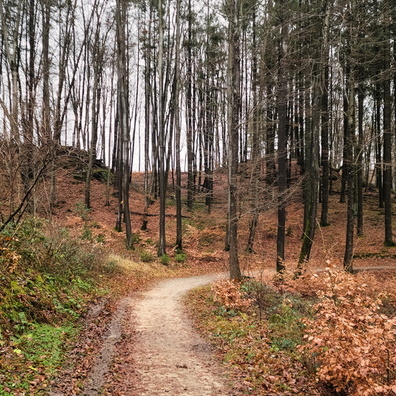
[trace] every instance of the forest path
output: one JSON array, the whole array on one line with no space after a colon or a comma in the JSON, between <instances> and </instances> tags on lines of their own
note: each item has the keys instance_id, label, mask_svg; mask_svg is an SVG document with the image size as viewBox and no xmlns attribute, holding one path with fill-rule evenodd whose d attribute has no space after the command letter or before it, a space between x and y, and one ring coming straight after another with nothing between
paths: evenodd
<instances>
[{"instance_id":1,"label":"forest path","mask_svg":"<svg viewBox=\"0 0 396 396\"><path fill-rule=\"evenodd\" d=\"M123 298L111 322L106 336L103 340L101 352L87 380L82 395L87 396L105 395L122 396L237 396L242 394L238 386L232 387L227 382L225 370L216 361L208 343L197 334L183 307L182 297L190 290L210 283L222 278L226 278L229 274L213 274L209 275L163 280L146 291L138 293L132 298ZM384 270L392 267L376 267L358 268L355 270ZM274 273L276 271L264 270L260 274ZM52 393L52 396L64 396L64 393Z\"/></svg>"},{"instance_id":2,"label":"forest path","mask_svg":"<svg viewBox=\"0 0 396 396\"><path fill-rule=\"evenodd\" d=\"M107 338L104 342L99 360L87 381L84 395L109 394L113 395L160 396L164 395L181 396L223 396L238 395L239 393L228 386L224 371L213 358L210 346L195 331L183 307L182 298L189 290L213 282L228 275L213 274L209 275L164 280L154 286L149 290L138 294L136 298L123 300L111 324ZM116 361L111 365L112 357Z\"/></svg>"}]
</instances>

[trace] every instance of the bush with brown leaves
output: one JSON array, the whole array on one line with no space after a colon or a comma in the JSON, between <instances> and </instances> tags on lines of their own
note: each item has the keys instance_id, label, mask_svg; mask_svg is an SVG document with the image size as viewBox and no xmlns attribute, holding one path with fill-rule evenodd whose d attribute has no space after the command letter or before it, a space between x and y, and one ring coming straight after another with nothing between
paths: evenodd
<instances>
[{"instance_id":1,"label":"bush with brown leaves","mask_svg":"<svg viewBox=\"0 0 396 396\"><path fill-rule=\"evenodd\" d=\"M249 308L251 304L252 300L245 297L241 289L241 283L236 280L222 280L215 282L212 286L212 290L214 293L214 299L227 309L236 310L245 310Z\"/></svg>"},{"instance_id":2,"label":"bush with brown leaves","mask_svg":"<svg viewBox=\"0 0 396 396\"><path fill-rule=\"evenodd\" d=\"M311 366L315 368L319 380L331 386L338 392L344 392L349 395L369 396L376 395L396 395L396 319L381 313L382 301L386 296L380 293L374 296L368 284L362 283L360 278L355 277L342 271L329 270L323 275L324 285L322 290L316 291L320 301L314 306L316 313L314 319L305 319L306 331L305 337L306 343L299 348Z\"/></svg>"}]
</instances>

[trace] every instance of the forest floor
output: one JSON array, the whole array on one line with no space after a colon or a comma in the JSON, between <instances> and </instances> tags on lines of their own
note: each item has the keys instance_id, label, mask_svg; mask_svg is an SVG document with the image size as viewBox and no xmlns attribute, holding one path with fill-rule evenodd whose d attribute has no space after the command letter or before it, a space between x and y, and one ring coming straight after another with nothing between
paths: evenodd
<instances>
[{"instance_id":1,"label":"forest floor","mask_svg":"<svg viewBox=\"0 0 396 396\"><path fill-rule=\"evenodd\" d=\"M230 368L221 364L214 348L197 333L183 307L182 296L191 289L213 281L222 273L227 276L227 253L223 251L225 188L221 187L223 177L219 177L216 189L216 200L212 213L209 217L203 204L185 218L185 251L188 258L186 263L176 263L171 241L168 245L171 262L169 271L159 276L149 277L144 283L133 288L132 292L118 301L109 312L105 310L87 318L95 328L102 327L94 336L88 330L81 338L78 348L88 339L96 337L91 353L91 359L64 371L52 387L51 396L63 396L77 394L92 395L172 395L176 396L211 395L246 395L246 390ZM134 253L123 250L123 241L113 228L115 217L115 197L111 196L111 206L103 207L103 186L93 182L92 191L93 208L85 221L75 208L81 200L83 186L79 185L71 191L68 185L59 185L60 192L64 188L68 197L58 210L59 219L72 230L89 228L94 237L105 235L105 244L113 251L120 252L126 260L137 261L144 255L156 256L157 215L158 211L156 204L150 206L149 232L139 231L143 210L143 197L141 193L142 175L135 175L132 194L133 227L139 240ZM376 198L369 193L364 198L369 208L366 212L366 236L355 240L355 267L366 268L392 268L395 263L395 255L392 249L383 247L380 224L381 212L373 203ZM319 228L313 251L311 269L324 268L329 265L340 267L342 263L345 222L345 204L337 203L338 195L332 195L331 227ZM275 272L276 213L269 203L269 208L261 215L260 226L257 232L256 252L250 255L241 250L240 263L244 274L251 275L256 271L261 275ZM286 263L289 268L294 266L299 253L301 229L302 209L299 192L288 205L287 252L288 257ZM240 220L240 244L247 238L249 213L248 208ZM167 222L167 241L173 240L175 232L173 219ZM167 214L174 216L174 204L169 200Z\"/></svg>"},{"instance_id":2,"label":"forest floor","mask_svg":"<svg viewBox=\"0 0 396 396\"><path fill-rule=\"evenodd\" d=\"M153 284L146 290L134 293L120 300L97 343L96 358L82 371L68 371L58 379L57 384L49 394L51 396L66 396L75 394L87 396L107 395L122 396L238 396L250 394L249 388L231 366L222 364L221 359L213 345L199 334L188 313L183 299L187 293L196 288L228 277L227 272L182 278L166 279ZM86 379L76 388L72 377L80 378L81 374ZM272 276L276 271L267 270L260 273L266 277ZM376 270L389 269L389 266L371 268ZM260 395L268 394L264 391Z\"/></svg>"},{"instance_id":3,"label":"forest floor","mask_svg":"<svg viewBox=\"0 0 396 396\"><path fill-rule=\"evenodd\" d=\"M207 341L202 338L193 327L183 303L183 297L190 290L226 277L226 274L213 274L182 278L162 280L145 291L136 293L119 301L118 306L107 326L107 330L102 336L102 342L98 344L100 350L95 360L91 362L91 368L81 389L71 390L72 377L82 373L68 372L57 380L57 384L49 395L53 396L65 396L78 393L86 396L103 395L129 395L133 396L156 395L192 396L241 395L243 390L232 380L232 373L219 363L214 351Z\"/></svg>"}]
</instances>

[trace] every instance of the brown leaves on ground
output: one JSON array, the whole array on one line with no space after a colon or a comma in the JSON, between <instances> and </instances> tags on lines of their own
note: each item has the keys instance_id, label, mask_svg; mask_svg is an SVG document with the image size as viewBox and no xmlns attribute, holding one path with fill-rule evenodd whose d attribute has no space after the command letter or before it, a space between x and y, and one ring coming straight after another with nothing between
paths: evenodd
<instances>
[{"instance_id":1,"label":"brown leaves on ground","mask_svg":"<svg viewBox=\"0 0 396 396\"><path fill-rule=\"evenodd\" d=\"M297 279L286 273L282 282L276 277L272 283L267 279L260 295L266 311L260 321L257 309L258 300L251 297L260 294L247 291L249 284L230 281L219 281L210 289L197 291L189 304L200 329L210 337L220 350L223 359L235 369L235 374L245 390L252 395L346 395L357 396L396 395L396 296L394 289L396 274L391 271L363 272L353 275L334 269L329 269L318 273L308 273ZM295 341L297 345L289 347L282 339L283 335ZM304 305L301 318L294 316L298 306ZM285 334L291 326L296 326L295 334ZM277 289L279 294L274 294Z\"/></svg>"}]
</instances>

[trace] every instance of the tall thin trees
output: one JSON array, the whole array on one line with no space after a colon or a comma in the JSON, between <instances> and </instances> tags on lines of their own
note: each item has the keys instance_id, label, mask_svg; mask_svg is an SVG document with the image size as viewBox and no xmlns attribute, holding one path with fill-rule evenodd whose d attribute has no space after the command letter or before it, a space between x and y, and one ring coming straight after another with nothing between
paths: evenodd
<instances>
[{"instance_id":1,"label":"tall thin trees","mask_svg":"<svg viewBox=\"0 0 396 396\"><path fill-rule=\"evenodd\" d=\"M165 177L166 140L165 135L165 121L164 70L164 20L163 9L164 5L163 0L158 0L158 56L157 60L158 80L157 110L158 140L158 169L159 191L160 206L159 223L159 232L158 255L159 256L166 254L166 236L165 223L166 197L167 181Z\"/></svg>"},{"instance_id":2,"label":"tall thin trees","mask_svg":"<svg viewBox=\"0 0 396 396\"><path fill-rule=\"evenodd\" d=\"M117 116L119 133L118 134L118 146L119 166L118 170L119 176L119 211L124 214L124 219L126 227L126 244L127 248L133 248L133 239L131 225L129 198L129 187L131 175L130 158L130 127L128 97L129 95L128 89L127 54L127 40L126 36L127 18L127 1L123 0L117 0L116 11L116 17L117 63Z\"/></svg>"}]
</instances>

